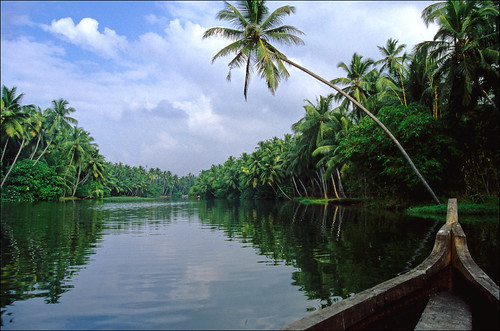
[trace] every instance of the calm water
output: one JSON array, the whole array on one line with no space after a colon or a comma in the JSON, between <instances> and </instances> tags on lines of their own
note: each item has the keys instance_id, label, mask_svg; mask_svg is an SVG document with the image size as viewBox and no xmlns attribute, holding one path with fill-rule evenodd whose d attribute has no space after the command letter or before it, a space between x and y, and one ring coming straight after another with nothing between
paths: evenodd
<instances>
[{"instance_id":1,"label":"calm water","mask_svg":"<svg viewBox=\"0 0 500 331\"><path fill-rule=\"evenodd\" d=\"M2 329L276 329L340 300L408 270L422 261L431 251L435 234L442 223L437 221L405 217L387 212L375 212L364 209L298 205L291 203L260 202L190 201L173 202L160 200L154 201L112 203L95 201L84 201L64 203L3 204L1 220L1 307ZM498 280L498 258L498 222L486 222L487 226L464 227L470 245L481 242L474 258L489 268L487 272Z\"/></svg>"}]
</instances>

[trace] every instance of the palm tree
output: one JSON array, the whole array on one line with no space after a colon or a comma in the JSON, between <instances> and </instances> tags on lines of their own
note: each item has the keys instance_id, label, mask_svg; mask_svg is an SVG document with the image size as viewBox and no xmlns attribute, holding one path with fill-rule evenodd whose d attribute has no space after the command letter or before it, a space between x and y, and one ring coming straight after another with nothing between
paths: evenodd
<instances>
[{"instance_id":1,"label":"palm tree","mask_svg":"<svg viewBox=\"0 0 500 331\"><path fill-rule=\"evenodd\" d=\"M248 84L253 62L262 79L266 80L268 87L273 94L282 78L287 78L289 74L282 62L293 66L308 74L341 93L374 120L394 142L415 173L432 196L436 203L440 204L438 199L401 145L388 129L370 112L354 98L330 82L290 60L270 43L271 41L289 45L299 45L305 43L295 34L304 34L294 27L286 25L274 27L280 23L285 16L295 12L295 8L291 6L284 6L280 7L267 16L268 10L264 0L250 1L252 0L240 1L240 10L225 1L225 9L219 11L216 18L227 21L237 28L235 29L217 27L211 28L206 31L203 37L219 36L235 41L222 49L213 57L212 61L232 53L237 54L229 63L230 72L233 68L246 64L246 72L244 88L245 100L247 96Z\"/></svg>"},{"instance_id":2,"label":"palm tree","mask_svg":"<svg viewBox=\"0 0 500 331\"><path fill-rule=\"evenodd\" d=\"M0 189L3 186L15 165L21 152L26 145L28 141L32 138L31 132L34 132L32 121L30 117L29 118L29 113L32 112L33 105L22 105L21 108L21 113L26 115L23 120L20 124L21 126L21 130L16 132L17 136L21 140L19 148L12 162L0 185Z\"/></svg>"},{"instance_id":3,"label":"palm tree","mask_svg":"<svg viewBox=\"0 0 500 331\"><path fill-rule=\"evenodd\" d=\"M73 127L73 128L65 143L63 145L63 150L70 156L70 160L68 165L68 169L73 169L77 172L74 177L74 184L72 188L72 196L74 196L78 187L80 183L80 176L82 172L82 168L85 164L91 154L93 150L97 148L97 144L95 144L93 139L88 132L79 127ZM65 175L68 176L68 170Z\"/></svg>"},{"instance_id":4,"label":"palm tree","mask_svg":"<svg viewBox=\"0 0 500 331\"><path fill-rule=\"evenodd\" d=\"M406 94L405 91L402 72L407 70L404 64L407 58L406 52L401 56L398 55L403 51L406 46L406 44L397 45L399 41L390 38L387 42L385 47L381 46L377 46L384 57L384 58L374 63L377 64L382 63L381 72L387 69L389 75L398 75L401 84L402 94L403 92L404 105L407 106Z\"/></svg>"},{"instance_id":5,"label":"palm tree","mask_svg":"<svg viewBox=\"0 0 500 331\"><path fill-rule=\"evenodd\" d=\"M57 133L63 131L68 132L72 129L72 125L77 125L78 121L74 118L68 115L71 113L77 111L72 107L68 107L69 103L67 100L61 99L56 100L52 100L52 108L47 109L45 113L47 125L46 131L50 134L50 139L44 149L40 154L36 160L34 164L35 165L45 153L53 141L53 140Z\"/></svg>"},{"instance_id":6,"label":"palm tree","mask_svg":"<svg viewBox=\"0 0 500 331\"><path fill-rule=\"evenodd\" d=\"M292 125L294 132L302 134L306 141L310 142L310 149L311 151L315 149L317 144L322 140L326 129L327 123L330 122L330 113L332 109L332 103L333 95L329 95L327 96L321 96L316 99L316 104L306 99L305 102L307 103L304 107L306 113L304 117Z\"/></svg>"},{"instance_id":7,"label":"palm tree","mask_svg":"<svg viewBox=\"0 0 500 331\"><path fill-rule=\"evenodd\" d=\"M15 138L20 138L24 133L22 123L28 115L22 111L21 101L24 95L24 92L16 96L17 87L14 87L9 90L4 84L2 87L2 92L1 123L0 121L1 129L1 135L2 139L6 137L0 160L2 163L10 139Z\"/></svg>"},{"instance_id":8,"label":"palm tree","mask_svg":"<svg viewBox=\"0 0 500 331\"><path fill-rule=\"evenodd\" d=\"M375 63L372 59L363 60L363 56L354 53L351 62L349 66L342 62L338 63L338 67L344 69L347 73L347 77L332 79L331 84L341 84L347 86L343 89L343 93L338 92L335 96L336 100L344 99L341 106L348 110L348 105L352 103L349 98L345 97L345 94L353 96L358 103L367 106L369 97L373 94L377 73L375 69L371 69ZM358 111L354 113L358 121L362 117L362 113L360 107L352 107Z\"/></svg>"},{"instance_id":9,"label":"palm tree","mask_svg":"<svg viewBox=\"0 0 500 331\"><path fill-rule=\"evenodd\" d=\"M433 41L426 41L417 45L417 49L421 49L437 62L438 71L448 85L447 89L449 96L450 108L456 111L459 116L466 111L474 108L480 97L486 97L495 109L496 106L488 92L493 91L498 94L498 81L500 77L498 70L498 61L499 57L497 23L499 12L498 6L491 1L449 0L445 2L433 3L424 9L422 16L426 24L433 22L438 24L439 28Z\"/></svg>"},{"instance_id":10,"label":"palm tree","mask_svg":"<svg viewBox=\"0 0 500 331\"><path fill-rule=\"evenodd\" d=\"M435 118L439 117L439 99L438 86L441 80L442 85L442 79L436 72L437 65L435 59L429 56L423 49L420 49L411 55L411 61L409 67L409 72L407 88L409 98L415 100L432 108L432 114Z\"/></svg>"},{"instance_id":11,"label":"palm tree","mask_svg":"<svg viewBox=\"0 0 500 331\"><path fill-rule=\"evenodd\" d=\"M40 107L36 106L38 107L32 109L34 110L29 114L31 118L33 125L32 133L31 131L32 136L37 136L37 141L29 157L30 160L33 160L34 156L36 153L38 149L39 145L42 140L44 136L44 126L46 119L43 112Z\"/></svg>"},{"instance_id":12,"label":"palm tree","mask_svg":"<svg viewBox=\"0 0 500 331\"><path fill-rule=\"evenodd\" d=\"M254 65L261 78L266 80L269 90L274 94L280 81L289 77L289 73L283 63L284 57L270 42L274 41L279 43L291 45L299 45L305 43L294 34L304 34L300 30L288 25L279 26L284 16L294 12L295 8L291 6L282 6L268 16L268 9L263 0L240 1L239 10L228 2L224 2L226 8L218 12L216 18L230 22L236 29L220 27L209 28L204 34L203 38L214 36L219 36L235 41L219 51L213 58L212 62L221 57L233 53L237 55L229 62L229 72L227 77L230 81L232 69L245 65L245 72L244 95L246 100L251 73Z\"/></svg>"},{"instance_id":13,"label":"palm tree","mask_svg":"<svg viewBox=\"0 0 500 331\"><path fill-rule=\"evenodd\" d=\"M318 166L323 166L326 168L325 175L326 178L331 177L336 196L339 198L333 177L337 175L339 184L340 192L343 197L345 197L342 187L340 172L338 171L339 167L342 168L342 164L338 161L338 144L345 136L353 123L345 113L342 107L337 107L331 112L330 117L331 120L326 124L325 133L322 137L322 140L318 142L317 147L312 154L315 157L320 155L324 155L317 163Z\"/></svg>"}]
</instances>

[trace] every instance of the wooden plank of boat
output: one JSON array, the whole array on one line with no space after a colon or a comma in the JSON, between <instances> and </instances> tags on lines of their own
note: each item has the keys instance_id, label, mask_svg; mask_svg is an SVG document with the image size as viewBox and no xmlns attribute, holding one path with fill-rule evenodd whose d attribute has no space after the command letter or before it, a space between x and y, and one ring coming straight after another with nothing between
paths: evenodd
<instances>
[{"instance_id":1,"label":"wooden plank of boat","mask_svg":"<svg viewBox=\"0 0 500 331\"><path fill-rule=\"evenodd\" d=\"M472 326L476 329L498 329L499 325L498 319L500 310L499 299L499 287L479 268L470 255L466 241L466 237L458 221L457 203L456 199L449 199L446 222L437 233L433 249L429 256L417 267L406 273L389 280L312 314L281 329L284 330L309 330L382 329L413 329L419 320L431 296L439 292L450 292L463 298L470 305L472 313Z\"/></svg>"}]
</instances>

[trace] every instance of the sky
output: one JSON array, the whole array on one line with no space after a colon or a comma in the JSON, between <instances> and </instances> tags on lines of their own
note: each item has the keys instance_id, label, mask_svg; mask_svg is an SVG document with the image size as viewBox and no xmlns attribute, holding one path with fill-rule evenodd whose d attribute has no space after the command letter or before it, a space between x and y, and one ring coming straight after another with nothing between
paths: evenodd
<instances>
[{"instance_id":1,"label":"sky","mask_svg":"<svg viewBox=\"0 0 500 331\"><path fill-rule=\"evenodd\" d=\"M1 0L1 84L9 88L17 87L18 93L24 93L22 104L34 104L44 109L51 106L51 101L63 98L77 111L72 115L94 139L106 161L166 170L181 176L191 173L195 175L214 164L222 164L229 157L253 152L258 142L292 133L291 126L304 116L305 99L313 101L332 92L328 87L295 68L289 68L290 78L281 83L274 95L269 92L264 81L255 75L251 76L247 102L243 95L244 69L233 70L231 82L227 82L228 64L232 57L221 58L212 63L212 57L229 42L219 38L202 39L204 31L215 26L229 27L228 23L215 20L216 13L224 7L221 1L7 1ZM283 24L291 25L303 31L304 46L277 46L287 57L328 80L345 76L344 70L336 66L341 62L349 63L354 53L376 60L383 58L377 46L385 46L389 38L397 39L410 53L414 45L425 40L432 40L437 30L433 25L427 27L421 18L422 10L433 2L425 1L294 1L284 2L271 1L267 4L271 11L283 5L293 5L297 12L285 18Z\"/></svg>"}]
</instances>

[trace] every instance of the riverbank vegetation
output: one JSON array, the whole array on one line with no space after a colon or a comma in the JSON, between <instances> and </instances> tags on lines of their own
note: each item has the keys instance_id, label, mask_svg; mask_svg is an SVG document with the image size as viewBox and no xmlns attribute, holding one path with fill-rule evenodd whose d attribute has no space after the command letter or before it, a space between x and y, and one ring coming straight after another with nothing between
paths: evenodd
<instances>
[{"instance_id":1,"label":"riverbank vegetation","mask_svg":"<svg viewBox=\"0 0 500 331\"><path fill-rule=\"evenodd\" d=\"M3 85L1 104L1 183L1 196L3 201L28 201L85 198L98 198L114 196L131 196L150 197L186 195L194 182L195 176L190 174L183 177L155 168L146 169L141 166L133 167L119 163L106 162L104 156L100 154L97 144L89 132L77 126L78 122L72 115L76 110L69 106L69 102L63 99L53 100L52 107L42 110L39 106L22 104L23 93L18 94L16 87L8 88Z\"/></svg>"},{"instance_id":2,"label":"riverbank vegetation","mask_svg":"<svg viewBox=\"0 0 500 331\"><path fill-rule=\"evenodd\" d=\"M458 202L458 211L460 215L489 215L496 216L498 221L498 216L500 212L499 198L491 196L490 197L476 196L471 196L464 200ZM443 204L438 206L421 206L411 207L407 209L407 213L411 215L424 216L436 216L443 220L444 220L443 215L447 215L447 205Z\"/></svg>"},{"instance_id":3,"label":"riverbank vegetation","mask_svg":"<svg viewBox=\"0 0 500 331\"><path fill-rule=\"evenodd\" d=\"M43 110L36 106L21 104L22 93L18 95L15 87L2 89L2 158L1 162L2 200L37 200L71 197L93 198L107 196L166 196L186 194L205 199L287 199L300 198L341 199L352 198L371 199L398 206L429 201L428 190L410 164L414 166L443 203L447 197L498 196L500 168L499 145L499 82L498 7L491 1L447 1L432 4L423 11L422 18L426 24L435 23L439 28L433 40L420 43L411 50L397 40L389 39L385 45L373 45L381 51L379 59L371 59L356 53L336 65L345 72L344 77L334 77L325 83L342 86L328 95L320 95L297 106L304 109L304 116L291 126L293 133L259 142L253 152L230 157L224 162L201 171L197 177L190 175L180 178L167 171L106 162L93 138L70 115L75 111L64 99L54 100L51 108ZM250 33L258 39L263 30L271 40L293 45L300 44L301 31L290 26L273 26L295 11L293 7L285 6L270 15L274 19L262 21L268 13L264 1L244 2L240 3L245 13L240 16L237 8L227 3L217 18L236 24L241 31L222 28L208 29L204 37L221 36L236 40ZM245 39L250 44L232 43L215 55L213 60L232 53L237 56L229 63L229 70L243 65L247 67L244 89L246 99L250 69L253 64L272 92L276 89L280 80L288 77L284 63L295 65L269 43L262 50ZM375 120L375 116L397 139L397 144ZM403 156L398 145L405 146Z\"/></svg>"},{"instance_id":4,"label":"riverbank vegetation","mask_svg":"<svg viewBox=\"0 0 500 331\"><path fill-rule=\"evenodd\" d=\"M380 51L380 59L370 59L354 52L350 61L337 63L345 72L345 77L332 78L329 83L343 86L330 95L316 97L315 101L305 100L304 117L292 126L293 134L260 142L253 153L230 158L224 163L201 172L190 194L211 198L253 197L262 198L316 197L325 199L350 197L384 199L398 205L403 201L424 201L429 199L426 189L397 149L393 139L376 124L375 115L401 143L426 181L444 201L447 196L461 197L472 195L499 196L499 118L498 7L491 1L448 1L432 4L422 12L425 24L436 23L439 28L433 40L420 43L411 51L397 40L389 39L385 45L375 45ZM245 98L248 85L249 67L254 66L273 93L280 80L289 76L282 62L295 65L267 41L292 45L301 43L297 36L302 32L290 26L274 27L272 23L281 23L283 17L294 12L294 7L284 6L269 15L264 2L242 2L238 8L227 3L216 18L234 23L235 29L213 28L206 31L205 37L221 36L234 41L214 56L213 60L230 53L237 55L228 65L230 70L245 65L247 69L244 88ZM318 79L322 78L300 68Z\"/></svg>"}]
</instances>

